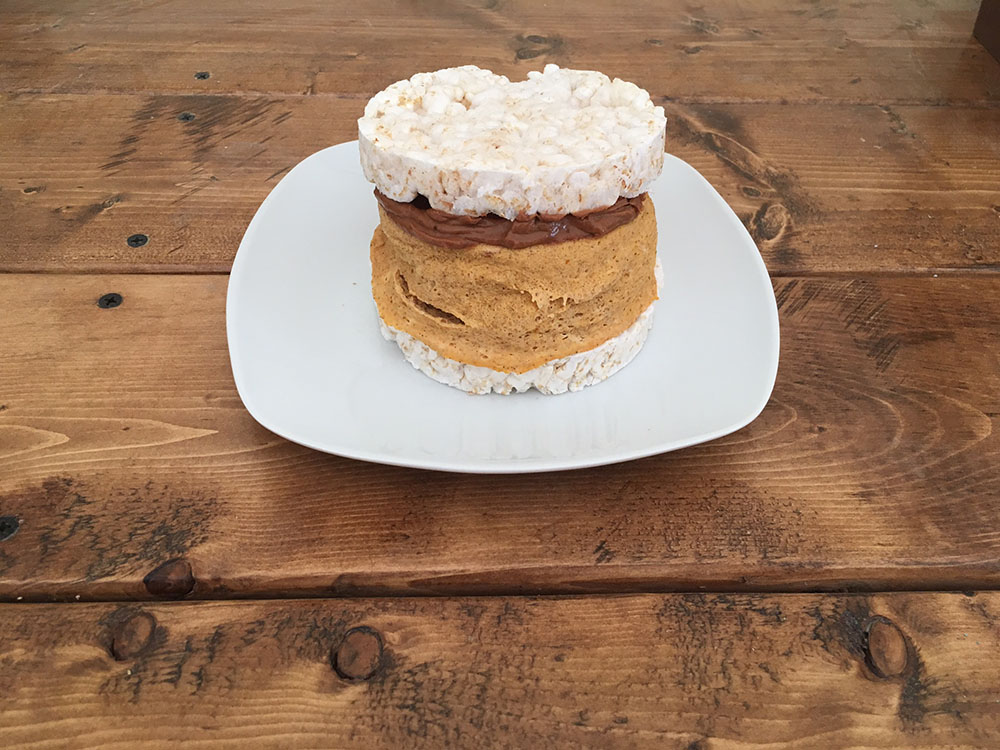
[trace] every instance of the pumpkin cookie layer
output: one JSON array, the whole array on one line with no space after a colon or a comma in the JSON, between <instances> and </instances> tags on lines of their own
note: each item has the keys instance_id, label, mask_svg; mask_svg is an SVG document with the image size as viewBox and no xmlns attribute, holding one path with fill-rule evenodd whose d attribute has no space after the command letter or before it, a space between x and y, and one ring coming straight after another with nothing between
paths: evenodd
<instances>
[{"instance_id":1,"label":"pumpkin cookie layer","mask_svg":"<svg viewBox=\"0 0 1000 750\"><path fill-rule=\"evenodd\" d=\"M406 232L383 211L371 242L372 288L379 315L386 326L410 335L437 353L455 361L508 373L523 373L551 361L596 348L630 328L658 296L654 268L656 256L656 222L652 201L646 198L636 219L600 237L515 249L483 244L454 250L430 244Z\"/></svg>"}]
</instances>

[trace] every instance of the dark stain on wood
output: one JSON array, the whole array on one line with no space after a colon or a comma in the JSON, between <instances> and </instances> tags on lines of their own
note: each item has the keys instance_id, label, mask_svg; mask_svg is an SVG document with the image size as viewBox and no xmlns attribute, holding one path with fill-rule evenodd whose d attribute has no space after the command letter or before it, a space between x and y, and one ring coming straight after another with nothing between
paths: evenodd
<instances>
[{"instance_id":1,"label":"dark stain on wood","mask_svg":"<svg viewBox=\"0 0 1000 750\"><path fill-rule=\"evenodd\" d=\"M887 115L889 119L890 130L895 134L915 139L916 135L910 131L906 123L898 112L888 105L883 105L878 108Z\"/></svg>"},{"instance_id":2,"label":"dark stain on wood","mask_svg":"<svg viewBox=\"0 0 1000 750\"><path fill-rule=\"evenodd\" d=\"M600 542L594 550L595 559L595 563L598 564L604 563L613 560L616 553L607 546L607 540L601 540Z\"/></svg>"},{"instance_id":3,"label":"dark stain on wood","mask_svg":"<svg viewBox=\"0 0 1000 750\"><path fill-rule=\"evenodd\" d=\"M565 52L565 42L560 36L546 36L531 34L529 35L517 35L514 39L515 59L519 61L533 59L545 55L557 55Z\"/></svg>"},{"instance_id":4,"label":"dark stain on wood","mask_svg":"<svg viewBox=\"0 0 1000 750\"><path fill-rule=\"evenodd\" d=\"M830 19L836 17L838 14L838 9L832 6L825 8L821 9L816 12L813 17L823 19Z\"/></svg>"},{"instance_id":5,"label":"dark stain on wood","mask_svg":"<svg viewBox=\"0 0 1000 750\"><path fill-rule=\"evenodd\" d=\"M801 255L795 247L785 241L769 247L770 258L780 267L788 267L800 265L802 259Z\"/></svg>"},{"instance_id":6,"label":"dark stain on wood","mask_svg":"<svg viewBox=\"0 0 1000 750\"><path fill-rule=\"evenodd\" d=\"M614 474L622 469L608 468L599 472L581 473L580 482L600 482L608 488L601 497L593 497L591 511L604 522L595 525L587 534L586 539L595 563L636 564L648 560L664 561L683 555L691 540L690 529L674 520L680 516L712 516L713 536L720 548L695 552L698 560L709 560L732 555L741 560L763 560L795 556L802 537L802 519L791 500L739 481L731 481L704 491L678 486L666 488L656 481L647 482L635 477L616 482ZM726 506L726 513L716 514L713 508ZM648 460L651 464L668 460L662 458ZM634 540L642 538L645 542L637 546Z\"/></svg>"},{"instance_id":7,"label":"dark stain on wood","mask_svg":"<svg viewBox=\"0 0 1000 750\"><path fill-rule=\"evenodd\" d=\"M862 347L870 359L872 359L878 372L885 372L892 364L901 344L897 336L890 331L887 309L888 302L883 294L879 283L875 280L853 280L847 284L840 302L840 316L851 333L854 341Z\"/></svg>"},{"instance_id":8,"label":"dark stain on wood","mask_svg":"<svg viewBox=\"0 0 1000 750\"><path fill-rule=\"evenodd\" d=\"M902 337L894 329L888 313L888 301L882 292L880 282L876 279L832 280L808 279L800 281L793 279L776 287L776 299L779 310L787 317L795 316L812 304L822 304L831 308L850 334L853 341L873 362L877 372L882 373L890 368L903 345L907 343L924 343L921 333L912 332Z\"/></svg>"},{"instance_id":9,"label":"dark stain on wood","mask_svg":"<svg viewBox=\"0 0 1000 750\"><path fill-rule=\"evenodd\" d=\"M689 20L689 25L696 31L703 34L714 35L719 34L720 30L718 23L714 21L706 19L692 17Z\"/></svg>"},{"instance_id":10,"label":"dark stain on wood","mask_svg":"<svg viewBox=\"0 0 1000 750\"><path fill-rule=\"evenodd\" d=\"M206 676L206 670L215 660L219 648L223 646L225 630L222 625L217 625L205 645L205 658L201 660L198 667L192 670L192 680L195 694L197 693L204 687Z\"/></svg>"},{"instance_id":11,"label":"dark stain on wood","mask_svg":"<svg viewBox=\"0 0 1000 750\"><path fill-rule=\"evenodd\" d=\"M92 203L80 205L62 205L51 210L62 220L72 222L75 228L83 227L91 221L123 200L124 196L120 194L115 194L103 200Z\"/></svg>"},{"instance_id":12,"label":"dark stain on wood","mask_svg":"<svg viewBox=\"0 0 1000 750\"><path fill-rule=\"evenodd\" d=\"M496 627L509 627L513 626L519 628L525 626L524 611L520 608L513 606L511 602L504 602L503 608L496 616Z\"/></svg>"},{"instance_id":13,"label":"dark stain on wood","mask_svg":"<svg viewBox=\"0 0 1000 750\"><path fill-rule=\"evenodd\" d=\"M185 639L184 646L180 650L173 655L162 679L163 683L177 686L181 681L184 676L184 669L194 653L193 638L189 636Z\"/></svg>"},{"instance_id":14,"label":"dark stain on wood","mask_svg":"<svg viewBox=\"0 0 1000 750\"><path fill-rule=\"evenodd\" d=\"M85 482L66 477L53 477L44 481L41 486L6 494L0 501L8 507L32 507L39 521L33 525L34 548L27 552L21 564L36 564L51 570L61 570L69 577L77 576L88 582L115 576L121 576L138 566L158 565L164 561L183 557L192 548L206 539L217 510L215 499L196 494L178 495L168 487L149 481L140 486L109 492L103 489L98 497Z\"/></svg>"},{"instance_id":15,"label":"dark stain on wood","mask_svg":"<svg viewBox=\"0 0 1000 750\"><path fill-rule=\"evenodd\" d=\"M790 218L802 219L818 213L814 203L800 188L797 180L790 171L780 169L770 164L753 151L738 119L733 115L716 108L689 105L684 107L673 105L668 113L668 139L677 138L686 143L694 143L716 156L740 178L751 182L753 187L762 195L773 199L770 203L782 205Z\"/></svg>"},{"instance_id":16,"label":"dark stain on wood","mask_svg":"<svg viewBox=\"0 0 1000 750\"><path fill-rule=\"evenodd\" d=\"M185 96L150 96L133 116L131 126L119 143L119 148L100 168L113 174L132 162L144 141L152 136L152 129L165 120L178 119L183 127L181 134L192 146L191 159L197 168L207 162L212 151L226 140L235 137L247 129L263 123L273 104L267 97L235 97L204 94L194 94ZM264 147L244 161L252 159L266 151Z\"/></svg>"},{"instance_id":17,"label":"dark stain on wood","mask_svg":"<svg viewBox=\"0 0 1000 750\"><path fill-rule=\"evenodd\" d=\"M824 651L836 656L838 649L844 651L857 661L864 662L866 657L864 624L871 618L869 599L865 597L853 597L842 602L829 613L824 612L818 605L807 611L815 622L810 636L813 642L817 642Z\"/></svg>"},{"instance_id":18,"label":"dark stain on wood","mask_svg":"<svg viewBox=\"0 0 1000 750\"><path fill-rule=\"evenodd\" d=\"M146 590L153 596L158 598L177 599L185 597L194 590L196 582L190 562L182 558L177 558L165 562L146 575L143 581Z\"/></svg>"},{"instance_id":19,"label":"dark stain on wood","mask_svg":"<svg viewBox=\"0 0 1000 750\"><path fill-rule=\"evenodd\" d=\"M915 650L909 658L912 663L902 686L897 713L904 728L910 731L919 730L928 712L928 706L933 697L930 681L925 677L923 664Z\"/></svg>"},{"instance_id":20,"label":"dark stain on wood","mask_svg":"<svg viewBox=\"0 0 1000 750\"><path fill-rule=\"evenodd\" d=\"M946 341L950 342L955 341L956 337L955 331L950 329L924 329L920 330L907 330L898 332L895 336L902 345L916 345L927 344L942 341Z\"/></svg>"},{"instance_id":21,"label":"dark stain on wood","mask_svg":"<svg viewBox=\"0 0 1000 750\"><path fill-rule=\"evenodd\" d=\"M742 560L764 560L796 556L803 537L801 516L794 512L797 503L787 497L777 496L765 489L738 481L726 482L725 487L713 487L704 498L691 497L676 504L678 511L686 503L691 508L727 507L717 529L725 556L731 554ZM684 548L683 538L677 538L672 546L676 549ZM671 524L671 529L676 530L676 525Z\"/></svg>"},{"instance_id":22,"label":"dark stain on wood","mask_svg":"<svg viewBox=\"0 0 1000 750\"><path fill-rule=\"evenodd\" d=\"M305 658L314 662L329 662L331 645L339 642L348 628L343 618L335 615L321 616L307 612L300 614L284 612L276 612L256 620L251 621L232 633L232 638L238 638L242 647L249 647L261 642L275 641L293 648Z\"/></svg>"},{"instance_id":23,"label":"dark stain on wood","mask_svg":"<svg viewBox=\"0 0 1000 750\"><path fill-rule=\"evenodd\" d=\"M494 724L493 714L505 703L494 692L501 675L510 676L516 673L528 677L518 689L522 701L532 702L537 694L537 677L532 675L529 658L523 653L524 649L516 649L500 666L478 664L475 669L459 671L444 657L412 664L396 655L368 682L367 699L371 711L360 721L380 736L387 747L409 747L418 744L429 747L447 747L460 745L462 736L458 721L478 731Z\"/></svg>"},{"instance_id":24,"label":"dark stain on wood","mask_svg":"<svg viewBox=\"0 0 1000 750\"><path fill-rule=\"evenodd\" d=\"M116 174L131 161L138 151L139 145L151 126L163 116L168 110L168 104L163 98L156 96L148 96L142 106L131 117L131 127L119 142L118 150L110 156L108 161L100 165L101 170Z\"/></svg>"},{"instance_id":25,"label":"dark stain on wood","mask_svg":"<svg viewBox=\"0 0 1000 750\"><path fill-rule=\"evenodd\" d=\"M767 675L770 680L776 684L781 684L781 679L776 669L770 664L766 662L758 662L758 668Z\"/></svg>"},{"instance_id":26,"label":"dark stain on wood","mask_svg":"<svg viewBox=\"0 0 1000 750\"><path fill-rule=\"evenodd\" d=\"M275 102L265 97L252 98L200 95L188 97L173 97L176 107L198 109L199 117L184 127L184 134L193 146L192 161L197 165L206 164L213 150L223 145L225 141L237 137L245 130L260 125L264 122ZM263 154L267 150L264 146L248 157L241 164Z\"/></svg>"},{"instance_id":27,"label":"dark stain on wood","mask_svg":"<svg viewBox=\"0 0 1000 750\"><path fill-rule=\"evenodd\" d=\"M787 620L780 603L776 600L770 603L762 603L761 597L752 595L736 594L714 594L711 598L713 605L717 605L722 612L752 612L760 616L765 623L776 625L782 624ZM706 606L707 600L704 594L687 595L700 606Z\"/></svg>"},{"instance_id":28,"label":"dark stain on wood","mask_svg":"<svg viewBox=\"0 0 1000 750\"><path fill-rule=\"evenodd\" d=\"M745 130L741 119L735 112L729 111L724 107L706 106L685 106L677 105L671 108L671 112L686 115L687 121L677 124L689 134L695 136L691 142L699 143L698 133L713 132L724 134L728 137L739 142L748 148L752 148L749 136Z\"/></svg>"}]
</instances>

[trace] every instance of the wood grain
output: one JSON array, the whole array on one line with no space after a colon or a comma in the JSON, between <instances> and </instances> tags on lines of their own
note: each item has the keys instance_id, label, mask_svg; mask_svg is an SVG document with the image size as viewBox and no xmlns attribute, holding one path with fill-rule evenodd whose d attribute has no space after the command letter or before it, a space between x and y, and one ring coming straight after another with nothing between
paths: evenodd
<instances>
[{"instance_id":1,"label":"wood grain","mask_svg":"<svg viewBox=\"0 0 1000 750\"><path fill-rule=\"evenodd\" d=\"M0 222L6 228L0 240L0 271L161 272L227 272L244 229L263 198L293 165L321 147L353 138L364 100L329 97L246 97L207 95L182 96L68 95L9 97L0 113ZM996 271L1000 263L1000 108L972 108L804 105L696 105L668 103L668 150L692 164L713 183L750 228L773 275L818 273ZM136 249L126 243L135 232L149 236L149 243ZM178 120L186 112L195 119Z\"/></svg>"},{"instance_id":2,"label":"wood grain","mask_svg":"<svg viewBox=\"0 0 1000 750\"><path fill-rule=\"evenodd\" d=\"M747 748L994 748L1000 725L996 688L1000 680L1000 594L811 595L685 595L563 599L347 600L135 606L97 605L7 605L0 607L0 724L5 748L173 747L209 743L211 747L358 748L654 748L668 750L743 750ZM378 668L369 679L345 680L330 665L349 630L361 625L384 642ZM869 637L875 624L894 630L899 674L884 678L873 664L881 658L881 640ZM126 631L142 634L139 650L123 654L114 647Z\"/></svg>"},{"instance_id":3,"label":"wood grain","mask_svg":"<svg viewBox=\"0 0 1000 750\"><path fill-rule=\"evenodd\" d=\"M894 104L995 104L1000 96L1000 67L971 36L978 0L934 0L906 3L714 0L676 5L647 0L627 3L513 0L438 1L418 4L401 0L368 4L361 10L347 0L297 2L294 8L257 1L84 3L5 2L0 32L0 91L15 93L232 93L370 96L385 85L423 70L474 63L518 79L547 63L595 69L638 82L654 94L685 102L807 101ZM195 72L209 72L209 79L195 79Z\"/></svg>"},{"instance_id":4,"label":"wood grain","mask_svg":"<svg viewBox=\"0 0 1000 750\"><path fill-rule=\"evenodd\" d=\"M258 426L245 411L233 387L226 349L223 276L154 276L6 275L0 286L0 515L20 518L21 530L0 544L0 597L8 599L144 599L179 592L197 598L397 594L561 593L689 590L976 589L1000 584L1000 278L780 279L775 284L782 325L781 365L773 398L759 419L734 435L688 450L601 469L527 476L467 476L384 467L329 456L287 443ZM102 310L94 302L109 291L123 295L121 306Z\"/></svg>"},{"instance_id":5,"label":"wood grain","mask_svg":"<svg viewBox=\"0 0 1000 750\"><path fill-rule=\"evenodd\" d=\"M892 3L714 0L679 5L516 0L328 2L6 0L0 10L0 602L0 681L0 746L7 748L174 747L573 747L741 750L748 748L994 748L1000 733L1000 593L1000 566L1000 66L970 37L978 0L918 0ZM462 476L383 467L328 456L286 443L252 421L233 388L224 332L225 276L244 229L263 197L296 162L326 145L350 139L367 96L413 72L473 62L517 78L547 63L600 69L644 85L669 111L669 149L706 175L747 224L774 276L782 327L782 364L773 398L759 419L739 433L689 450L601 469L533 476ZM955 588L968 594L864 592ZM96 305L108 293L121 295L121 306ZM519 598L534 593L616 595Z\"/></svg>"}]
</instances>

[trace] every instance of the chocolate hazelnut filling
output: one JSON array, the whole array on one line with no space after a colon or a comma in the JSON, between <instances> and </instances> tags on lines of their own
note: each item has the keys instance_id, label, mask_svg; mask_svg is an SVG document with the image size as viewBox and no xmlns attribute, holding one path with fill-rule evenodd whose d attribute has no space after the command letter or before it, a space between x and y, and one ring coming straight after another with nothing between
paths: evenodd
<instances>
[{"instance_id":1,"label":"chocolate hazelnut filling","mask_svg":"<svg viewBox=\"0 0 1000 750\"><path fill-rule=\"evenodd\" d=\"M394 201L375 189L375 196L385 212L406 232L433 245L455 249L465 248L477 245L494 245L512 249L519 249L531 246L600 237L634 220L639 215L646 193L631 198L620 197L613 205L599 209L562 215L536 214L509 220L497 215L471 216L454 215L431 207L426 198L420 196L408 203Z\"/></svg>"}]
</instances>

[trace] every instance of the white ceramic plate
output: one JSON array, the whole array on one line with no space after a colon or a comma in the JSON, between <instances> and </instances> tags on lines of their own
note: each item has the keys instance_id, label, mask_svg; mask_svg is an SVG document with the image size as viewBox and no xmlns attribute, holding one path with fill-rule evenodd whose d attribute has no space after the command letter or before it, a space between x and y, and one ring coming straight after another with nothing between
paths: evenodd
<instances>
[{"instance_id":1,"label":"white ceramic plate","mask_svg":"<svg viewBox=\"0 0 1000 750\"><path fill-rule=\"evenodd\" d=\"M666 280L649 338L634 362L609 380L576 393L547 397L534 391L506 396L472 396L435 382L409 366L395 345L381 338L370 288L369 240L379 218L372 189L362 176L356 141L327 148L302 161L273 189L250 222L233 265L227 297L227 334L234 378L245 407L262 426L292 441L333 454L381 463L460 472L509 473L560 470L614 463L686 447L728 434L751 422L765 406L775 381L779 347L778 316L769 277L756 247L743 225L710 184L685 162L667 155L662 175L650 191L657 210L660 254Z\"/></svg>"}]
</instances>

